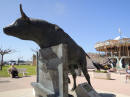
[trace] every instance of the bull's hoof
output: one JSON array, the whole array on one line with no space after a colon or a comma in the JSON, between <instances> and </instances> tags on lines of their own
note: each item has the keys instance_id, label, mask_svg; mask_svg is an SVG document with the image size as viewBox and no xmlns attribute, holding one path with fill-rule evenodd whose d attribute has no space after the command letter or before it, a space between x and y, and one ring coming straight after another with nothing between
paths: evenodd
<instances>
[{"instance_id":1,"label":"bull's hoof","mask_svg":"<svg viewBox=\"0 0 130 97\"><path fill-rule=\"evenodd\" d=\"M77 88L75 87L74 87L70 90L73 91Z\"/></svg>"},{"instance_id":2,"label":"bull's hoof","mask_svg":"<svg viewBox=\"0 0 130 97\"><path fill-rule=\"evenodd\" d=\"M68 82L70 85L71 82L69 78L68 77Z\"/></svg>"},{"instance_id":3,"label":"bull's hoof","mask_svg":"<svg viewBox=\"0 0 130 97\"><path fill-rule=\"evenodd\" d=\"M68 93L68 97L75 97L73 95L69 94Z\"/></svg>"}]
</instances>

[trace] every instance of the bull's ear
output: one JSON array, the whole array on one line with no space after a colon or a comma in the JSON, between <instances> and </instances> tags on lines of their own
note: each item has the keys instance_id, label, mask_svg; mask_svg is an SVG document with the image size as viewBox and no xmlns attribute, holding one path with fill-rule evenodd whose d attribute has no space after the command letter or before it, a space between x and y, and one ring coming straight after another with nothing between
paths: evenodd
<instances>
[{"instance_id":1,"label":"bull's ear","mask_svg":"<svg viewBox=\"0 0 130 97\"><path fill-rule=\"evenodd\" d=\"M29 18L24 12L22 8L22 4L20 4L20 6L21 18L25 20L29 20Z\"/></svg>"}]
</instances>

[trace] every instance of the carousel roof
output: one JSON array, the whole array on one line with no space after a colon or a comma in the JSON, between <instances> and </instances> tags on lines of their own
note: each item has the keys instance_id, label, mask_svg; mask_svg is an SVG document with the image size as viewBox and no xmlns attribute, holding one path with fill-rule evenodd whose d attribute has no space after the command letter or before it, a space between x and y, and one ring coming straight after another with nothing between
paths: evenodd
<instances>
[{"instance_id":1,"label":"carousel roof","mask_svg":"<svg viewBox=\"0 0 130 97\"><path fill-rule=\"evenodd\" d=\"M118 31L120 35L120 36L117 37L113 39L104 41L102 42L97 42L95 45L95 49L98 51L105 51L107 49L111 48L115 48L116 47L117 48L123 46L128 46L126 47L130 46L130 38L127 37L122 35L122 33L119 27Z\"/></svg>"},{"instance_id":2,"label":"carousel roof","mask_svg":"<svg viewBox=\"0 0 130 97\"><path fill-rule=\"evenodd\" d=\"M125 36L119 36L113 39L114 40L120 40L124 38L129 38Z\"/></svg>"},{"instance_id":3,"label":"carousel roof","mask_svg":"<svg viewBox=\"0 0 130 97\"><path fill-rule=\"evenodd\" d=\"M119 36L117 37L112 40L108 40L101 42L97 42L95 45L95 49L98 50L103 49L101 50L108 48L116 47L123 46L130 46L130 38L128 38L124 36Z\"/></svg>"}]
</instances>

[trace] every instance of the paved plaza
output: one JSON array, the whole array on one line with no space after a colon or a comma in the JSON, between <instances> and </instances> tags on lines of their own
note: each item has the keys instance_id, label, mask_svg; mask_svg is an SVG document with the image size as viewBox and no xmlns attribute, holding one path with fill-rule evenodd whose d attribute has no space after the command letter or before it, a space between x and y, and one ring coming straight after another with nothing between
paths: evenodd
<instances>
[{"instance_id":1,"label":"paved plaza","mask_svg":"<svg viewBox=\"0 0 130 97\"><path fill-rule=\"evenodd\" d=\"M26 77L14 79L8 77L6 78L0 78L0 97L34 97L33 93L33 89L31 85L30 84L31 82L35 82L36 80L36 76L29 76L31 77ZM130 97L130 82L129 80L126 84L125 81L125 75L123 75L112 73L111 76L112 74L112 79L110 80L101 79L97 79L93 78L92 72L89 72L91 77L91 82L95 90L100 93L103 93L116 95L116 97ZM78 84L86 81L84 77L83 78L82 76L77 78L77 82ZM69 86L69 90L72 86L72 83ZM72 79L70 75L71 81L72 82Z\"/></svg>"}]
</instances>

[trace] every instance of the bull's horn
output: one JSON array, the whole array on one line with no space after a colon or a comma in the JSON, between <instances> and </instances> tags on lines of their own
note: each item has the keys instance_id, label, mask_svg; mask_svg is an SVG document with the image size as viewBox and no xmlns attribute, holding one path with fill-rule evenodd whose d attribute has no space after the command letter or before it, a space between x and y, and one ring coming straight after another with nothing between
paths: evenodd
<instances>
[{"instance_id":1,"label":"bull's horn","mask_svg":"<svg viewBox=\"0 0 130 97\"><path fill-rule=\"evenodd\" d=\"M23 19L27 20L28 19L29 19L23 11L22 6L22 4L20 4L20 10L22 18Z\"/></svg>"}]
</instances>

